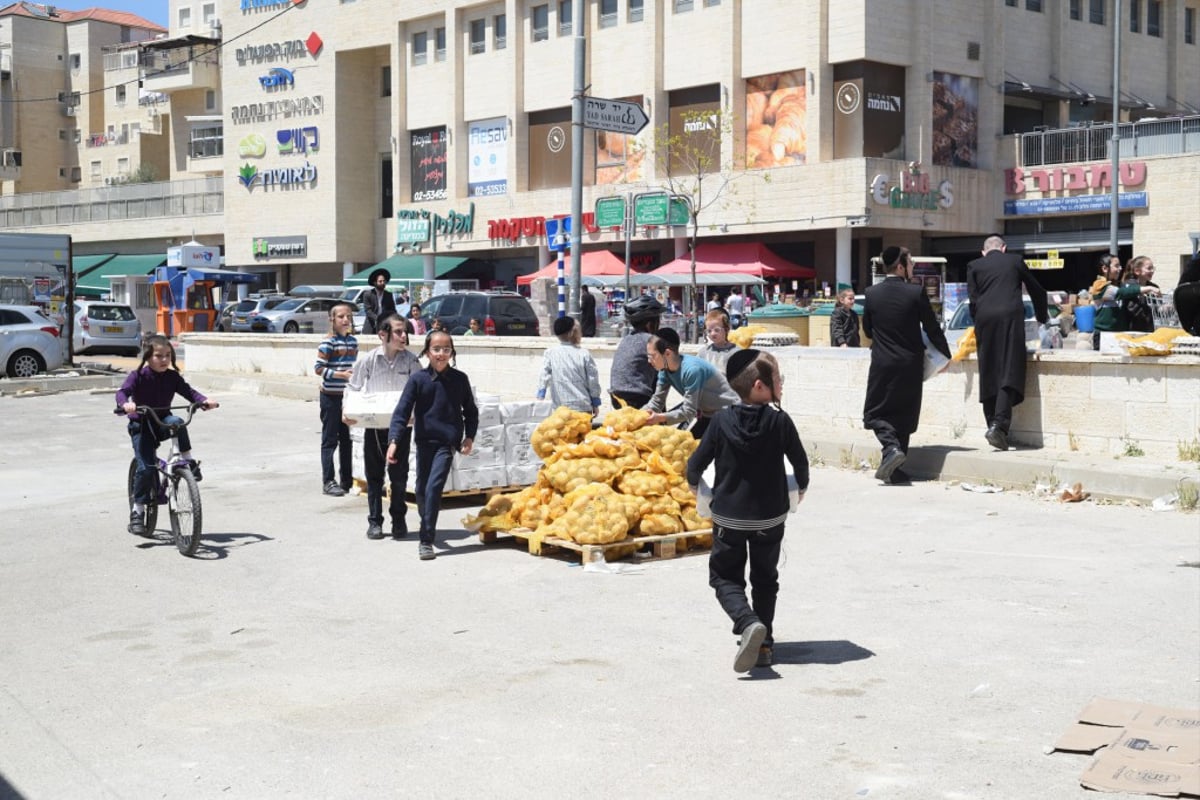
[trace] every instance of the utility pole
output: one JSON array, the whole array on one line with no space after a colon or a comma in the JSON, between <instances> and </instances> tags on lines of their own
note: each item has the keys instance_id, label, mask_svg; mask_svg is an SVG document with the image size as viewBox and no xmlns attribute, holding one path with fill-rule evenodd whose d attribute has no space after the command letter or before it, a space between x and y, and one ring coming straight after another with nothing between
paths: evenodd
<instances>
[{"instance_id":1,"label":"utility pole","mask_svg":"<svg viewBox=\"0 0 1200 800\"><path fill-rule=\"evenodd\" d=\"M574 38L574 89L572 99L572 119L571 220L570 243L571 263L568 305L568 314L578 319L580 311L581 275L582 190L584 151L584 109L586 53L585 24L585 0L573 0L572 23Z\"/></svg>"},{"instance_id":2,"label":"utility pole","mask_svg":"<svg viewBox=\"0 0 1200 800\"><path fill-rule=\"evenodd\" d=\"M1113 97L1111 149L1111 191L1110 214L1110 253L1114 256L1118 254L1119 212L1119 163L1120 137L1119 133L1120 115L1120 50L1121 30L1123 23L1122 0L1114 0L1115 4L1113 26Z\"/></svg>"}]
</instances>

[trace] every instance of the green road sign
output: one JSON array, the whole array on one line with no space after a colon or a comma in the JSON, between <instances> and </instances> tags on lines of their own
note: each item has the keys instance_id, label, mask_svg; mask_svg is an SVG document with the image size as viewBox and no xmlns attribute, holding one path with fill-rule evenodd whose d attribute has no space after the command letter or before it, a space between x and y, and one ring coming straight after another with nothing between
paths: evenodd
<instances>
[{"instance_id":1,"label":"green road sign","mask_svg":"<svg viewBox=\"0 0 1200 800\"><path fill-rule=\"evenodd\" d=\"M626 206L624 197L618 196L598 199L595 204L595 225L600 228L621 227L624 223Z\"/></svg>"},{"instance_id":2,"label":"green road sign","mask_svg":"<svg viewBox=\"0 0 1200 800\"><path fill-rule=\"evenodd\" d=\"M670 203L668 224L675 226L686 226L689 222L689 207L687 202L682 197L671 197Z\"/></svg>"},{"instance_id":3,"label":"green road sign","mask_svg":"<svg viewBox=\"0 0 1200 800\"><path fill-rule=\"evenodd\" d=\"M634 225L662 226L667 224L668 218L669 195L665 193L655 193L635 196L634 209Z\"/></svg>"}]
</instances>

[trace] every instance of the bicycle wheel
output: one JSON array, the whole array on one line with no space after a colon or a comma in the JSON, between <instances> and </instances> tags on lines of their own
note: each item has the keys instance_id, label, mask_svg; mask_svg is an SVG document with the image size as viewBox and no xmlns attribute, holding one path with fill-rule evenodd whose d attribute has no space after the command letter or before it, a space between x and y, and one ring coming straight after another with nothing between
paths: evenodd
<instances>
[{"instance_id":1,"label":"bicycle wheel","mask_svg":"<svg viewBox=\"0 0 1200 800\"><path fill-rule=\"evenodd\" d=\"M145 510L144 521L147 536L153 536L156 527L158 510L158 474L154 471L152 483L152 497ZM132 513L135 500L135 492L134 488L137 469L137 458L131 459L128 475L128 482L127 486L129 509Z\"/></svg>"},{"instance_id":2,"label":"bicycle wheel","mask_svg":"<svg viewBox=\"0 0 1200 800\"><path fill-rule=\"evenodd\" d=\"M179 466L171 475L168 490L168 506L174 542L181 553L188 556L193 555L198 547L201 535L202 521L200 492L196 480L187 466Z\"/></svg>"}]
</instances>

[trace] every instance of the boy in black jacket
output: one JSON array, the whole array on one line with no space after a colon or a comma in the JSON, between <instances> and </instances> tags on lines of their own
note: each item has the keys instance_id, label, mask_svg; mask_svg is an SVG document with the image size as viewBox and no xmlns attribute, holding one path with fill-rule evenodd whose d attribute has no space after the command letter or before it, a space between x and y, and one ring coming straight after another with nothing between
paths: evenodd
<instances>
[{"instance_id":1,"label":"boy in black jacket","mask_svg":"<svg viewBox=\"0 0 1200 800\"><path fill-rule=\"evenodd\" d=\"M718 411L687 466L687 480L694 492L706 467L716 461L711 506L714 534L709 566L711 584L722 607L734 623L733 632L741 637L733 669L742 674L754 666L770 667L773 662L772 627L778 591L778 562L789 503L787 479L783 463L785 456L791 465L802 500L809 481L808 459L793 421L780 407L783 379L774 356L752 348L735 353L727 363L726 376L742 401ZM749 559L753 603L747 602L745 567Z\"/></svg>"}]
</instances>

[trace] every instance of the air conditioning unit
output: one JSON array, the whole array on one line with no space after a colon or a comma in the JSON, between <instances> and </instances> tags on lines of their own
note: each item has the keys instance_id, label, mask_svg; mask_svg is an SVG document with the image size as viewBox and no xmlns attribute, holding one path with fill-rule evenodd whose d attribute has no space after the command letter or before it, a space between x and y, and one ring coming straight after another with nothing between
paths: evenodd
<instances>
[{"instance_id":1,"label":"air conditioning unit","mask_svg":"<svg viewBox=\"0 0 1200 800\"><path fill-rule=\"evenodd\" d=\"M0 157L2 160L2 166L7 167L13 167L18 168L22 166L22 151L13 149L5 149Z\"/></svg>"},{"instance_id":2,"label":"air conditioning unit","mask_svg":"<svg viewBox=\"0 0 1200 800\"><path fill-rule=\"evenodd\" d=\"M65 106L64 111L65 115L69 117L73 117L77 115L78 106Z\"/></svg>"},{"instance_id":3,"label":"air conditioning unit","mask_svg":"<svg viewBox=\"0 0 1200 800\"><path fill-rule=\"evenodd\" d=\"M114 184L114 179L111 177L105 177L104 179L104 183L106 186L110 186Z\"/></svg>"}]
</instances>

